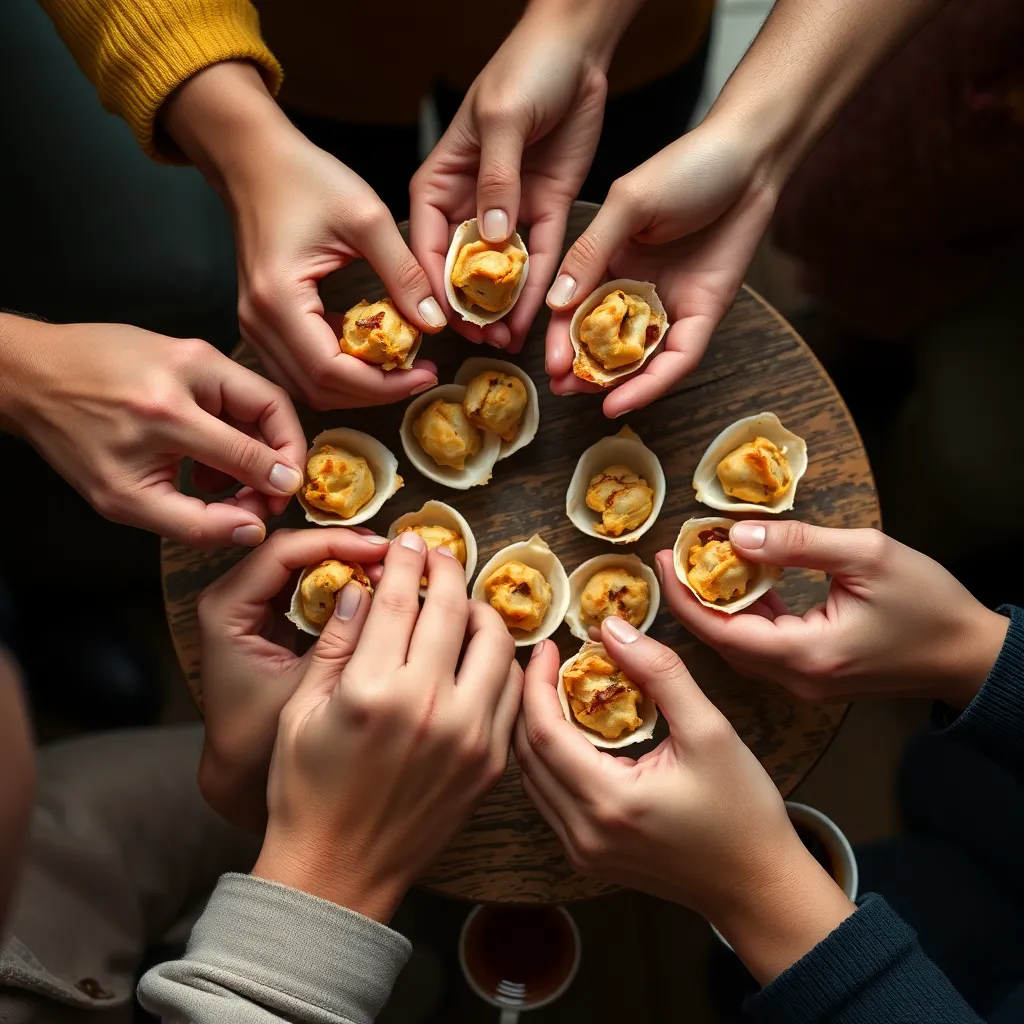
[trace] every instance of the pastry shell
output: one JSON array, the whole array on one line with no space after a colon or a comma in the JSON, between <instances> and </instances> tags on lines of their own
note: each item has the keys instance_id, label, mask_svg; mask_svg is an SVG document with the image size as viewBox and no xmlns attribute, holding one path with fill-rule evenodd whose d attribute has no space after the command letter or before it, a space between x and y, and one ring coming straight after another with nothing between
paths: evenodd
<instances>
[{"instance_id":1,"label":"pastry shell","mask_svg":"<svg viewBox=\"0 0 1024 1024\"><path fill-rule=\"evenodd\" d=\"M569 600L569 586L568 577L559 559L540 536L535 534L527 541L513 543L501 549L485 564L476 577L471 594L473 599L488 603L483 584L490 574L506 562L518 561L540 572L546 579L552 590L551 603L540 625L532 631L510 630L517 647L534 645L554 633L565 617Z\"/></svg>"},{"instance_id":2,"label":"pastry shell","mask_svg":"<svg viewBox=\"0 0 1024 1024\"><path fill-rule=\"evenodd\" d=\"M475 570L478 558L478 548L472 529L463 516L454 508L446 503L435 500L428 500L419 510L402 515L392 523L387 532L387 539L393 540L402 528L425 525L438 525L460 532L466 547L466 558L465 573L468 586ZM425 597L428 588L421 586L420 596Z\"/></svg>"},{"instance_id":3,"label":"pastry shell","mask_svg":"<svg viewBox=\"0 0 1024 1024\"><path fill-rule=\"evenodd\" d=\"M645 581L648 585L649 608L646 616L637 628L642 633L647 633L656 618L660 605L660 588L655 572L634 554L612 552L594 557L584 562L569 575L569 605L564 620L573 636L583 641L590 641L588 628L583 619L580 606L580 598L590 579L600 571L619 568Z\"/></svg>"},{"instance_id":4,"label":"pastry shell","mask_svg":"<svg viewBox=\"0 0 1024 1024\"><path fill-rule=\"evenodd\" d=\"M584 533L603 541L618 545L635 542L653 526L657 519L666 496L666 479L659 459L630 427L625 426L616 434L603 438L587 449L579 459L568 489L566 499L566 514L575 526ZM644 479L654 492L652 512L645 521L633 530L616 537L600 534L595 525L601 521L601 516L586 505L586 495L591 479L608 467L621 464L626 465Z\"/></svg>"},{"instance_id":5,"label":"pastry shell","mask_svg":"<svg viewBox=\"0 0 1024 1024\"><path fill-rule=\"evenodd\" d=\"M596 651L607 654L603 644L587 642L570 658L560 666L557 687L558 698L565 718L583 733L594 746L603 749L614 750L651 739L659 717L655 700L641 689L643 697L637 708L637 712L642 721L642 725L632 732L613 740L609 740L578 722L573 712L564 686L563 675L581 655Z\"/></svg>"},{"instance_id":6,"label":"pastry shell","mask_svg":"<svg viewBox=\"0 0 1024 1024\"><path fill-rule=\"evenodd\" d=\"M617 279L603 283L579 305L573 315L569 326L570 339L574 352L573 372L578 378L606 387L611 387L621 379L635 373L650 359L660 344L669 326L668 316L653 283L624 279ZM595 361L580 341L580 330L583 320L600 305L608 294L616 289L639 296L650 305L652 312L659 315L661 323L657 336L647 342L641 359L609 371Z\"/></svg>"},{"instance_id":7,"label":"pastry shell","mask_svg":"<svg viewBox=\"0 0 1024 1024\"><path fill-rule=\"evenodd\" d=\"M312 571L320 566L319 562L303 570L296 585L286 617L290 621L301 630L313 636L320 636L324 627L318 626L307 618L302 607L301 594L301 584ZM373 589L365 573L365 569L357 563L348 562L349 565L356 566L365 578L365 583L361 580L355 580L372 594ZM342 559L338 561L347 561Z\"/></svg>"},{"instance_id":8,"label":"pastry shell","mask_svg":"<svg viewBox=\"0 0 1024 1024\"><path fill-rule=\"evenodd\" d=\"M703 531L719 527L729 530L736 521L722 517L702 517L687 520L682 526L673 548L673 564L677 578L693 593L696 599L704 606L726 614L733 614L751 606L772 588L781 576L781 569L761 563L752 563L756 570L746 594L729 602L721 603L710 602L696 593L687 576L689 566L688 559L690 548L698 542L698 535Z\"/></svg>"},{"instance_id":9,"label":"pastry shell","mask_svg":"<svg viewBox=\"0 0 1024 1024\"><path fill-rule=\"evenodd\" d=\"M446 258L444 276L446 296L451 307L464 321L480 326L496 322L508 314L514 306L521 294L527 280L529 268L529 256L526 246L517 231L512 234L507 243L521 250L527 257L523 267L522 275L513 292L511 302L505 310L498 312L486 311L475 305L467 306L460 297L451 280L456 260L463 247L481 239L476 218L463 222L456 228Z\"/></svg>"},{"instance_id":10,"label":"pastry shell","mask_svg":"<svg viewBox=\"0 0 1024 1024\"><path fill-rule=\"evenodd\" d=\"M405 483L397 472L398 460L390 450L375 438L366 433L348 428L335 428L321 432L315 437L305 457L303 486L308 481L305 466L311 456L325 444L344 449L365 459L368 464L373 477L375 489L373 497L350 518L344 519L339 515L317 508L306 501L301 487L295 496L305 512L306 521L323 526L356 526L371 519L389 498L395 494Z\"/></svg>"},{"instance_id":11,"label":"pastry shell","mask_svg":"<svg viewBox=\"0 0 1024 1024\"><path fill-rule=\"evenodd\" d=\"M511 455L533 441L539 428L539 399L536 386L527 372L515 364L507 361L482 357L473 357L468 359L461 365L454 378L454 383L463 387L479 374L489 370L499 371L519 379L523 384L527 393L527 404L515 436L511 442L500 439L499 461Z\"/></svg>"},{"instance_id":12,"label":"pastry shell","mask_svg":"<svg viewBox=\"0 0 1024 1024\"><path fill-rule=\"evenodd\" d=\"M458 384L448 384L435 387L413 398L407 407L400 426L400 435L404 451L415 468L425 477L452 489L463 490L488 483L491 478L493 467L499 456L501 440L496 434L478 428L481 438L481 446L478 452L466 458L464 470L440 465L420 446L413 429L416 418L433 402L438 399L461 404L466 388Z\"/></svg>"},{"instance_id":13,"label":"pastry shell","mask_svg":"<svg viewBox=\"0 0 1024 1024\"><path fill-rule=\"evenodd\" d=\"M777 415L771 412L762 412L739 420L727 427L712 441L695 469L692 483L697 500L708 507L724 511L777 514L794 508L797 486L807 469L808 458L806 441L783 426ZM792 482L785 494L771 502L759 503L746 502L726 494L717 475L717 467L720 461L745 443L753 441L758 435L767 439L783 450L789 465Z\"/></svg>"}]
</instances>

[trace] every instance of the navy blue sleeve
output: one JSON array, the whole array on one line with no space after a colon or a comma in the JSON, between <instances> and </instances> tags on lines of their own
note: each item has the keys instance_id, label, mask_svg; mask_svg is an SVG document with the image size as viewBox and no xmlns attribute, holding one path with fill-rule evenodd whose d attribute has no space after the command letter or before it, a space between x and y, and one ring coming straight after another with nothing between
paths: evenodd
<instances>
[{"instance_id":1,"label":"navy blue sleeve","mask_svg":"<svg viewBox=\"0 0 1024 1024\"><path fill-rule=\"evenodd\" d=\"M958 741L970 744L1014 775L1019 781L1024 781L1024 609L1013 606L1003 606L997 610L1011 619L1007 635L996 662L975 699L957 717L954 712L947 714L943 734Z\"/></svg>"},{"instance_id":2,"label":"navy blue sleeve","mask_svg":"<svg viewBox=\"0 0 1024 1024\"><path fill-rule=\"evenodd\" d=\"M858 910L804 957L745 1003L746 1014L757 1024L969 1024L982 1024L981 1020L957 992L943 973L924 953L913 930L894 912L883 898L873 894L865 897Z\"/></svg>"}]
</instances>

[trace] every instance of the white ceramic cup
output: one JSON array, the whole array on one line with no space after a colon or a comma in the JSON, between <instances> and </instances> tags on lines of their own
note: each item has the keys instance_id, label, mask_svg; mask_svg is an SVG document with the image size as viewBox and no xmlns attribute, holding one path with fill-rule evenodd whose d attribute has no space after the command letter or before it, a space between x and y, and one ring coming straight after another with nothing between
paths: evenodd
<instances>
[{"instance_id":1,"label":"white ceramic cup","mask_svg":"<svg viewBox=\"0 0 1024 1024\"><path fill-rule=\"evenodd\" d=\"M802 827L814 833L825 846L834 868L832 875L851 901L856 901L859 889L859 871L854 851L845 835L833 821L820 811L802 803L786 801L787 812L795 827ZM731 946L722 936L718 929L711 925L713 932L722 944L731 950Z\"/></svg>"},{"instance_id":2,"label":"white ceramic cup","mask_svg":"<svg viewBox=\"0 0 1024 1024\"><path fill-rule=\"evenodd\" d=\"M515 1024L519 1019L520 1013L546 1006L562 996L572 983L578 971L581 957L581 943L577 925L568 911L561 907L550 907L544 908L563 916L573 946L571 963L564 977L553 990L540 997L532 999L526 995L521 985L507 982L500 982L496 990L490 991L473 975L471 968L467 962L466 949L467 938L471 933L472 924L481 912L492 909L485 905L477 905L468 915L460 933L458 950L460 967L469 986L483 1001L501 1010L499 1024Z\"/></svg>"}]
</instances>

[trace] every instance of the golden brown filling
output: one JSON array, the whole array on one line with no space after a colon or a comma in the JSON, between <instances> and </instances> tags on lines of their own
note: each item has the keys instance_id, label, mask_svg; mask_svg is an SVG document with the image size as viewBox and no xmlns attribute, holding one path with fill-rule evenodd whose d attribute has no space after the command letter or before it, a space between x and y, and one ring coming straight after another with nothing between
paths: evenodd
<instances>
[{"instance_id":1,"label":"golden brown filling","mask_svg":"<svg viewBox=\"0 0 1024 1024\"><path fill-rule=\"evenodd\" d=\"M308 573L303 579L300 586L300 601L303 614L313 624L322 627L326 625L334 611L337 593L353 580L372 594L373 588L361 565L329 559L322 562Z\"/></svg>"},{"instance_id":2,"label":"golden brown filling","mask_svg":"<svg viewBox=\"0 0 1024 1024\"><path fill-rule=\"evenodd\" d=\"M486 370L477 375L467 384L462 406L470 421L477 426L495 433L506 441L512 441L515 437L528 401L527 389L519 378L494 370Z\"/></svg>"},{"instance_id":3,"label":"golden brown filling","mask_svg":"<svg viewBox=\"0 0 1024 1024\"><path fill-rule=\"evenodd\" d=\"M791 481L790 467L785 453L771 441L763 437L757 437L752 441L744 444L719 461L717 468L717 476L726 494L739 500L754 503L766 503L782 497L788 491Z\"/></svg>"},{"instance_id":4,"label":"golden brown filling","mask_svg":"<svg viewBox=\"0 0 1024 1024\"><path fill-rule=\"evenodd\" d=\"M573 715L580 724L610 740L618 739L624 734L633 732L644 723L637 713L637 706L642 700L642 692L606 654L599 650L582 654L563 673L562 680Z\"/></svg>"},{"instance_id":5,"label":"golden brown filling","mask_svg":"<svg viewBox=\"0 0 1024 1024\"><path fill-rule=\"evenodd\" d=\"M700 532L697 543L691 546L688 556L690 568L687 572L687 579L697 594L710 603L727 602L743 596L746 592L755 570L755 565L736 553L728 539L728 530L719 527Z\"/></svg>"},{"instance_id":6,"label":"golden brown filling","mask_svg":"<svg viewBox=\"0 0 1024 1024\"><path fill-rule=\"evenodd\" d=\"M536 629L540 626L551 604L553 590L544 575L532 567L517 561L508 561L496 569L485 579L484 588L486 599L499 613L508 628L529 631Z\"/></svg>"},{"instance_id":7,"label":"golden brown filling","mask_svg":"<svg viewBox=\"0 0 1024 1024\"><path fill-rule=\"evenodd\" d=\"M303 496L309 504L324 511L336 514L345 519L350 518L372 499L375 492L375 486L372 472L365 458L331 445L323 445L319 451L310 456L307 462L307 482L304 487Z\"/></svg>"},{"instance_id":8,"label":"golden brown filling","mask_svg":"<svg viewBox=\"0 0 1024 1024\"><path fill-rule=\"evenodd\" d=\"M521 279L527 255L510 243L493 244L480 240L463 246L457 257L453 268L451 282L461 292L467 305L475 305L489 312L501 312L509 308L516 287Z\"/></svg>"},{"instance_id":9,"label":"golden brown filling","mask_svg":"<svg viewBox=\"0 0 1024 1024\"><path fill-rule=\"evenodd\" d=\"M649 610L649 587L644 579L634 576L623 569L614 568L599 571L590 578L581 594L580 603L581 616L585 626L597 626L608 616L619 616L637 628L642 623Z\"/></svg>"},{"instance_id":10,"label":"golden brown filling","mask_svg":"<svg viewBox=\"0 0 1024 1024\"><path fill-rule=\"evenodd\" d=\"M364 299L345 313L339 345L342 351L371 364L380 365L386 372L402 367L410 351L422 333L402 316L392 300L387 297L371 304Z\"/></svg>"},{"instance_id":11,"label":"golden brown filling","mask_svg":"<svg viewBox=\"0 0 1024 1024\"><path fill-rule=\"evenodd\" d=\"M594 526L599 534L616 537L637 528L646 521L653 511L654 492L645 480L627 466L616 465L607 468L592 478L586 494L586 503L588 507L602 516L602 522Z\"/></svg>"},{"instance_id":12,"label":"golden brown filling","mask_svg":"<svg viewBox=\"0 0 1024 1024\"><path fill-rule=\"evenodd\" d=\"M642 297L617 290L606 295L602 302L583 319L580 325L579 340L594 360L607 370L617 369L641 359L648 343L656 338L660 332L660 317Z\"/></svg>"},{"instance_id":13,"label":"golden brown filling","mask_svg":"<svg viewBox=\"0 0 1024 1024\"><path fill-rule=\"evenodd\" d=\"M423 538L428 551L444 546L448 548L461 564L465 567L467 559L467 551L465 541L460 533L447 527L436 525L417 525L403 527L396 531L398 535L411 531ZM421 586L427 586L428 578L424 575L421 579Z\"/></svg>"},{"instance_id":14,"label":"golden brown filling","mask_svg":"<svg viewBox=\"0 0 1024 1024\"><path fill-rule=\"evenodd\" d=\"M414 435L425 452L439 465L461 470L465 469L465 460L479 451L481 446L481 438L478 431L468 419L460 403L436 399L417 418L413 425Z\"/></svg>"}]
</instances>

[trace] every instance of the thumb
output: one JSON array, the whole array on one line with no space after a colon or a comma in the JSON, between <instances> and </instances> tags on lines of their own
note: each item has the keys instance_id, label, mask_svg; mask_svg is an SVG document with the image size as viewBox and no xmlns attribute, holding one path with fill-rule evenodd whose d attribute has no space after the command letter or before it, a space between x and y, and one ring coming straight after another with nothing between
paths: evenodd
<instances>
[{"instance_id":1,"label":"thumb","mask_svg":"<svg viewBox=\"0 0 1024 1024\"><path fill-rule=\"evenodd\" d=\"M488 127L482 132L477 187L477 218L481 237L488 242L504 242L514 231L518 218L520 199L520 170L524 145L522 135L515 127L507 124L499 127Z\"/></svg>"},{"instance_id":2,"label":"thumb","mask_svg":"<svg viewBox=\"0 0 1024 1024\"><path fill-rule=\"evenodd\" d=\"M607 267L617 252L629 239L641 222L640 211L628 202L617 199L615 192L611 191L608 198L589 226L571 246L565 256L547 296L547 304L552 309L558 311L573 305L596 289L606 275Z\"/></svg>"},{"instance_id":3,"label":"thumb","mask_svg":"<svg viewBox=\"0 0 1024 1024\"><path fill-rule=\"evenodd\" d=\"M325 626L313 650L306 674L295 695L295 700L319 704L329 698L340 680L342 672L354 653L371 604L371 596L362 585L349 581L337 595L334 612Z\"/></svg>"},{"instance_id":4,"label":"thumb","mask_svg":"<svg viewBox=\"0 0 1024 1024\"><path fill-rule=\"evenodd\" d=\"M730 532L730 539L736 551L753 561L784 567L790 566L815 569L840 578L876 576L890 564L892 557L891 547L895 543L879 531L871 529L834 529L815 526L797 521L767 522L747 521L734 524Z\"/></svg>"},{"instance_id":5,"label":"thumb","mask_svg":"<svg viewBox=\"0 0 1024 1024\"><path fill-rule=\"evenodd\" d=\"M641 633L623 619L611 615L602 621L601 639L608 653L630 679L634 680L645 694L652 697L667 720L674 735L693 728L694 722L706 715L713 706L700 689L679 657L668 647Z\"/></svg>"}]
</instances>

